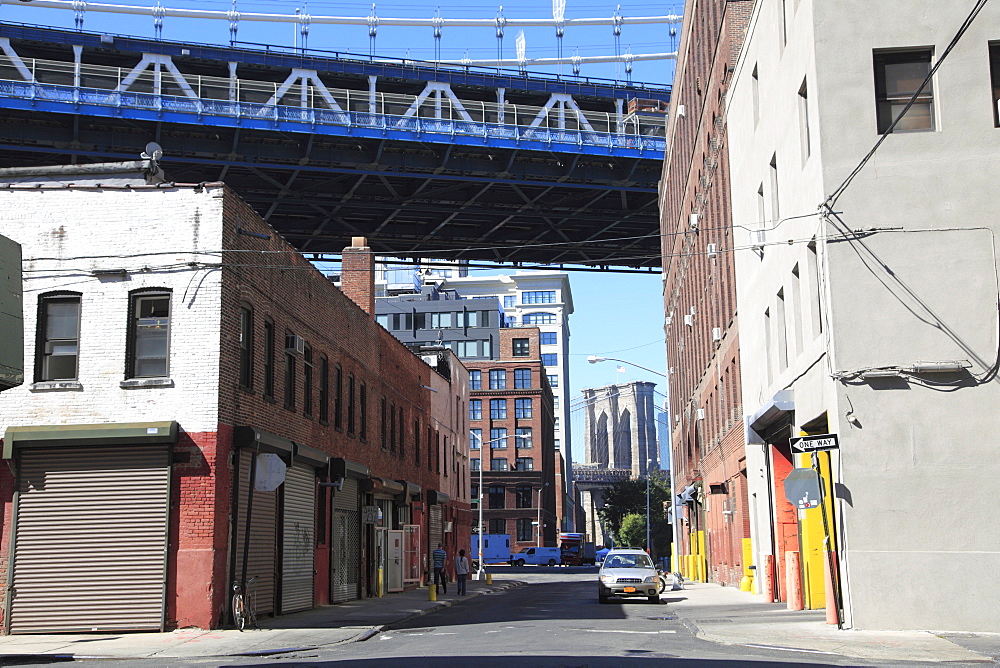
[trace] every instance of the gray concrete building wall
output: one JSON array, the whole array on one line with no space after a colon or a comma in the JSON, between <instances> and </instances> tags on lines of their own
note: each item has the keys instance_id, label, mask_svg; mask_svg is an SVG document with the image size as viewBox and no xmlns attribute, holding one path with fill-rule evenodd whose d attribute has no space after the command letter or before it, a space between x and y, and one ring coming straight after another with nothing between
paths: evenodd
<instances>
[{"instance_id":1,"label":"gray concrete building wall","mask_svg":"<svg viewBox=\"0 0 1000 668\"><path fill-rule=\"evenodd\" d=\"M928 130L894 132L821 217L816 208L835 192L878 140L875 56L914 49L931 50L931 63L939 59L971 7L929 0L825 3L802 0L795 2L758 2L727 105L733 166L732 190L743 367L743 401L746 413L766 432L767 422L781 413L792 433L821 420L841 441L833 460L846 622L853 628L1000 631L999 582L982 574L1000 572L1000 517L982 509L1000 470L995 454L998 340L995 178L1000 146L990 75L990 41L999 38L1000 7L987 5L932 79L932 124ZM746 463L754 506L754 556L759 568L775 545L773 464L751 431ZM927 372L923 363L959 362L959 372ZM941 587L927 582L940 574Z\"/></svg>"}]
</instances>

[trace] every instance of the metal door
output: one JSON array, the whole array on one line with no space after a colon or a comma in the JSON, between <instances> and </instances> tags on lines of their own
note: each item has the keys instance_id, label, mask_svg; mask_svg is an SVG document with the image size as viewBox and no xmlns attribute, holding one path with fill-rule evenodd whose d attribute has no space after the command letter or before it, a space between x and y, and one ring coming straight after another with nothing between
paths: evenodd
<instances>
[{"instance_id":1,"label":"metal door","mask_svg":"<svg viewBox=\"0 0 1000 668\"><path fill-rule=\"evenodd\" d=\"M404 538L402 530L389 530L388 533L386 585L389 592L398 592L403 591L404 566L403 562L404 548Z\"/></svg>"},{"instance_id":2,"label":"metal door","mask_svg":"<svg viewBox=\"0 0 1000 668\"><path fill-rule=\"evenodd\" d=\"M275 580L277 541L277 492L267 492L254 489L251 516L250 545L248 556L247 579L257 578L248 588L255 595L255 610L258 615L273 614L275 610ZM250 464L254 457L254 451L241 448L238 487L238 511L235 519L236 557L233 579L241 578L248 497Z\"/></svg>"},{"instance_id":3,"label":"metal door","mask_svg":"<svg viewBox=\"0 0 1000 668\"><path fill-rule=\"evenodd\" d=\"M314 468L307 466L293 466L286 471L286 478L283 488L283 525L281 591L281 613L283 614L313 607L315 541L315 517L316 481Z\"/></svg>"},{"instance_id":4,"label":"metal door","mask_svg":"<svg viewBox=\"0 0 1000 668\"><path fill-rule=\"evenodd\" d=\"M419 585L421 582L421 560L422 554L420 540L420 530L422 528L418 525L405 525L404 530L404 574L403 576L404 584L410 584Z\"/></svg>"},{"instance_id":5,"label":"metal door","mask_svg":"<svg viewBox=\"0 0 1000 668\"><path fill-rule=\"evenodd\" d=\"M344 481L343 488L334 495L331 534L332 538L331 559L331 602L342 602L358 598L360 578L360 534L359 489L357 480L349 478Z\"/></svg>"},{"instance_id":6,"label":"metal door","mask_svg":"<svg viewBox=\"0 0 1000 668\"><path fill-rule=\"evenodd\" d=\"M22 450L19 461L11 580L14 586L9 618L11 633L129 630L162 630L164 622L167 540L170 486L169 446L131 446Z\"/></svg>"}]
</instances>

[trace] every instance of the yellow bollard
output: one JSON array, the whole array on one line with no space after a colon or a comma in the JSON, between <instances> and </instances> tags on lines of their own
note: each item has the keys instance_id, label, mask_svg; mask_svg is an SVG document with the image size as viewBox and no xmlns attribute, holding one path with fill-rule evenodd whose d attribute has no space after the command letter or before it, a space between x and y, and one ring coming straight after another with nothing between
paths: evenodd
<instances>
[{"instance_id":1,"label":"yellow bollard","mask_svg":"<svg viewBox=\"0 0 1000 668\"><path fill-rule=\"evenodd\" d=\"M492 577L491 573L487 572L486 573L486 584L488 585L492 585Z\"/></svg>"},{"instance_id":2,"label":"yellow bollard","mask_svg":"<svg viewBox=\"0 0 1000 668\"><path fill-rule=\"evenodd\" d=\"M433 602L437 600L437 585L431 582L428 587L428 600Z\"/></svg>"}]
</instances>

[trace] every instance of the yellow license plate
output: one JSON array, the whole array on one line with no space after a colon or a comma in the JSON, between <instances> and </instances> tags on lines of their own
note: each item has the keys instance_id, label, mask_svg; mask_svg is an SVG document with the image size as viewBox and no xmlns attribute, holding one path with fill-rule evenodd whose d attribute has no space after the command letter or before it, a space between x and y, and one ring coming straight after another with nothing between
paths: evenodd
<instances>
[{"instance_id":1,"label":"yellow license plate","mask_svg":"<svg viewBox=\"0 0 1000 668\"><path fill-rule=\"evenodd\" d=\"M624 587L623 591L626 593L633 593L637 590L636 589L635 587Z\"/></svg>"}]
</instances>

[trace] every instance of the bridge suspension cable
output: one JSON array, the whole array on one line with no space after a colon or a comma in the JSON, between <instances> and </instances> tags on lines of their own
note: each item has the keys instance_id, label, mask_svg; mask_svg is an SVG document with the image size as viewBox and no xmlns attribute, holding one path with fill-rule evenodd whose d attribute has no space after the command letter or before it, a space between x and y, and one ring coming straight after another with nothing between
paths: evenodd
<instances>
[{"instance_id":1,"label":"bridge suspension cable","mask_svg":"<svg viewBox=\"0 0 1000 668\"><path fill-rule=\"evenodd\" d=\"M325 24L369 26L372 19L368 16L344 16L295 14L249 13L244 12L194 9L179 9L160 6L140 6L86 2L78 0L0 0L0 4L79 11L82 7L85 11L155 16L159 18L168 17L223 20L232 21L235 13L240 21L252 21L301 24ZM662 15L664 16L575 18L529 18L525 19L503 18L503 25L510 27L528 27L613 26L623 24L679 24L683 18L679 15ZM439 16L426 18L395 18L378 16L377 21L378 26L434 27L450 26L457 27L482 27L497 28L499 18L467 19L444 18Z\"/></svg>"}]
</instances>

